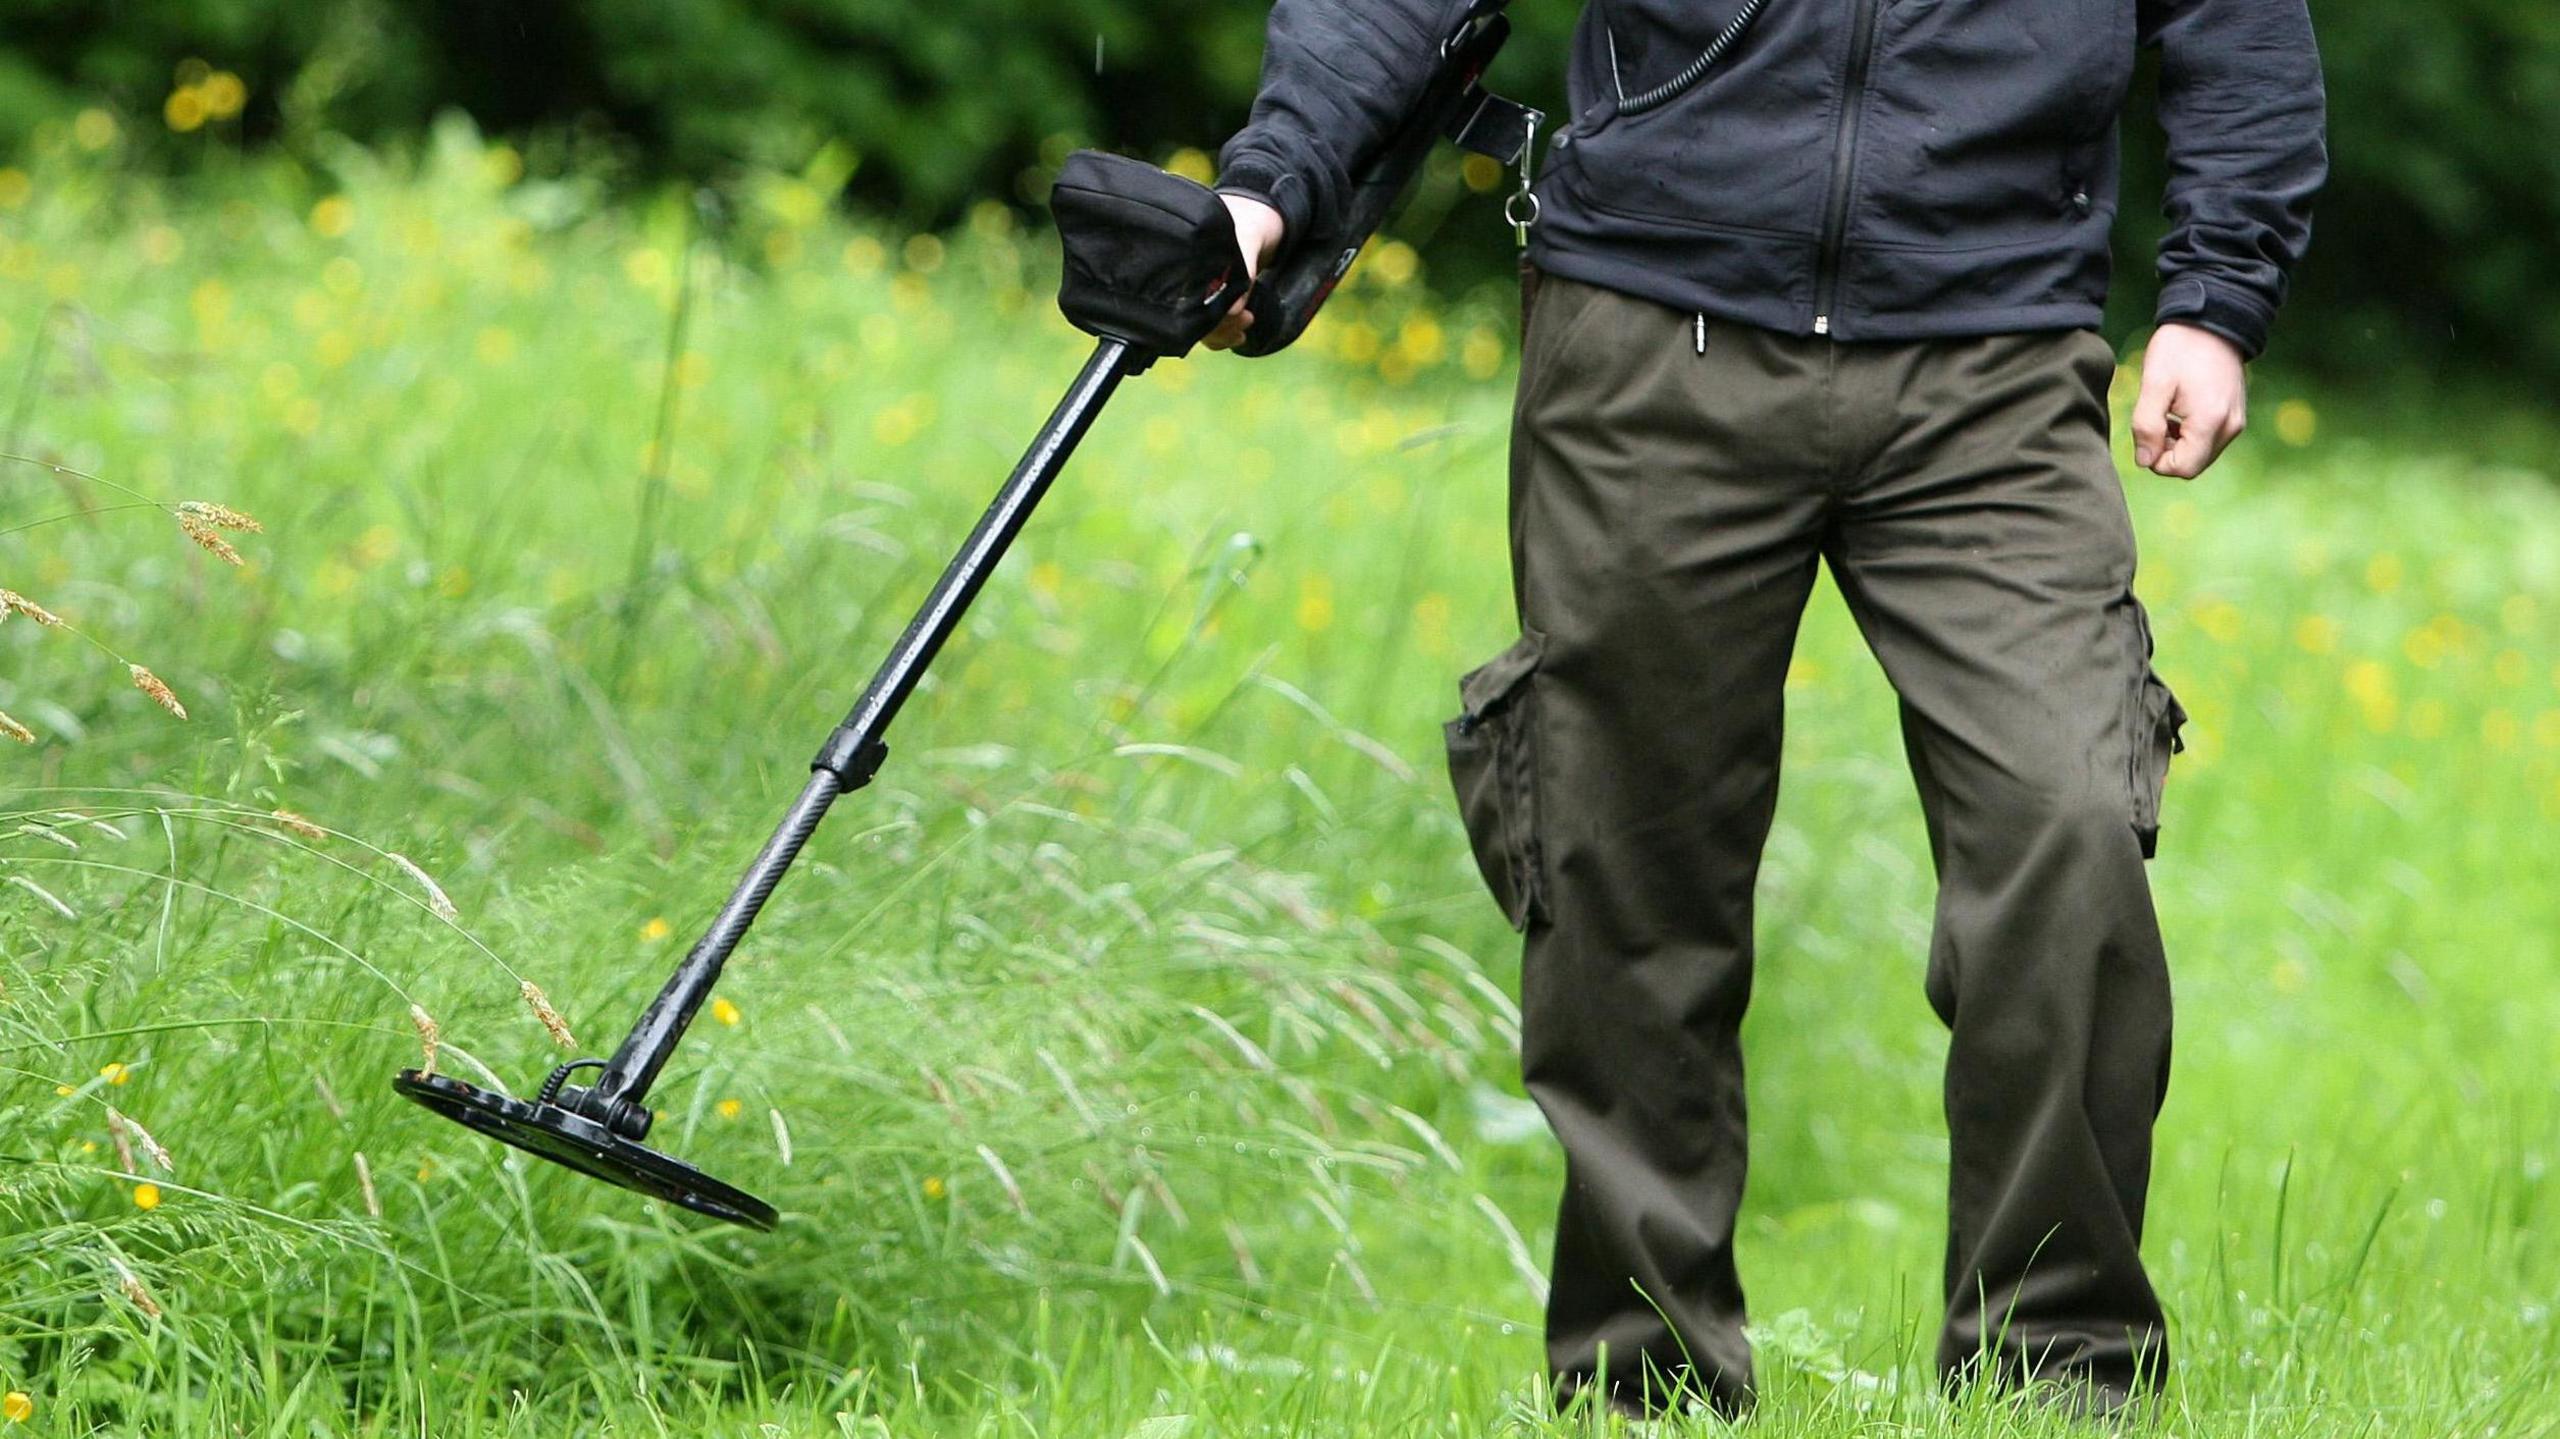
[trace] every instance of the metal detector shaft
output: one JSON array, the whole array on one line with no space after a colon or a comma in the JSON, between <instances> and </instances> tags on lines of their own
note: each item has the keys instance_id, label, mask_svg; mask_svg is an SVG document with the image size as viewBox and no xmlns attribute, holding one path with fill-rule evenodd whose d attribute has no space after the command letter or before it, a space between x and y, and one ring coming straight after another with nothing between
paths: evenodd
<instances>
[{"instance_id":1,"label":"metal detector shaft","mask_svg":"<svg viewBox=\"0 0 2560 1439\"><path fill-rule=\"evenodd\" d=\"M852 708L813 760L809 782L715 919L626 1037L591 1090L564 1092L558 1100L632 1139L644 1138L652 1115L642 1100L765 903L839 795L869 783L887 754L884 734L1101 409L1138 358L1124 340L1104 339Z\"/></svg>"}]
</instances>

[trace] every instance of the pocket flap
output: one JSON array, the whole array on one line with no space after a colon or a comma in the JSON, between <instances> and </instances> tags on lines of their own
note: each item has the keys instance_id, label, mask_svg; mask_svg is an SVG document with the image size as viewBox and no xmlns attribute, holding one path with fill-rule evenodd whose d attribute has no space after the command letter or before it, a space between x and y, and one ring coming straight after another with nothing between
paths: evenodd
<instances>
[{"instance_id":1,"label":"pocket flap","mask_svg":"<svg viewBox=\"0 0 2560 1439\"><path fill-rule=\"evenodd\" d=\"M1545 636L1540 631L1525 629L1520 638L1502 653L1462 678L1460 687L1463 707L1468 718L1478 718L1500 707L1522 681L1537 669L1542 658Z\"/></svg>"}]
</instances>

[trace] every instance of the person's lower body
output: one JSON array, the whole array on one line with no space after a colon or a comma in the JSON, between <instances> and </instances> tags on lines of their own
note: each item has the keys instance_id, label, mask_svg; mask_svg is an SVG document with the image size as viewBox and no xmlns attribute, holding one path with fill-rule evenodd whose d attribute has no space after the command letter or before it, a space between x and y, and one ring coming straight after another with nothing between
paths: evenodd
<instances>
[{"instance_id":1,"label":"person's lower body","mask_svg":"<svg viewBox=\"0 0 2560 1439\"><path fill-rule=\"evenodd\" d=\"M2165 1321L2138 1254L2153 1126L2165 1089L2171 1030L2167 971L2144 872L2181 711L2151 669L2148 626L2133 593L2134 539L2108 443L2113 353L2088 331L1858 347L1711 323L1647 302L1550 276L1540 284L1526 334L1512 458L1512 543L1522 639L1469 677L1449 736L1452 767L1486 878L1525 934L1523 1076L1566 1151L1546 1336L1558 1400L1598 1387L1616 1408L1663 1409L1695 1396L1729 1412L1750 1403L1753 1379L1732 1245L1746 1162L1740 1026L1752 979L1754 879L1777 795L1784 677L1817 564L1827 563L1896 692L1940 887L1926 993L1952 1033L1945 1092L1952 1156L1946 1314L1935 1359L1947 1380L2147 1387L2166 1373Z\"/></svg>"}]
</instances>

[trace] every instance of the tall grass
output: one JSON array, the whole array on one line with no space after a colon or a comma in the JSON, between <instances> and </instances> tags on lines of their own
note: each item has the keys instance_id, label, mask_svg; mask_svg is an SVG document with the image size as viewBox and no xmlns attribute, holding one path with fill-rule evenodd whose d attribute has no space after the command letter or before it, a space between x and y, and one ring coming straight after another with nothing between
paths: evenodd
<instances>
[{"instance_id":1,"label":"tall grass","mask_svg":"<svg viewBox=\"0 0 2560 1439\"><path fill-rule=\"evenodd\" d=\"M71 153L41 157L0 241L0 377L16 377L17 449L148 493L217 496L266 521L240 568L99 517L0 536L0 581L142 641L195 718L184 728L50 630L0 625L0 707L38 730L0 805L0 1378L48 1432L1286 1434L1541 1432L1535 1323L1557 1166L1513 1079L1512 940L1474 883L1431 753L1456 673L1509 638L1499 482L1505 408L1489 315L1433 308L1381 266L1305 356L1164 366L1124 391L901 724L882 784L848 800L776 901L661 1089L657 1142L778 1202L774 1236L714 1229L488 1146L389 1095L432 1022L440 1068L523 1091L564 1054L522 993L543 992L583 1053L609 1047L701 924L1081 353L1045 300L1046 242L990 210L959 236L893 241L815 216L776 181L713 235L685 210L615 209L450 131L414 162L346 153L317 175L270 166L174 192ZM2196 716L2157 870L2185 1026L2155 1186L2152 1260L2178 1322L2177 1432L2515 1434L2551 1428L2555 963L2547 839L2560 815L2560 503L2549 477L2481 462L2417 423L2355 428L2276 386L2263 434L2204 486L2133 485L2165 672ZM2048 1432L2031 1414L1936 1401L1925 1372L1944 1177L1935 1031L1918 991L1930 887L1884 689L1826 592L1792 675L1789 786L1763 887L1764 985L1750 1028L1756 1163L1745 1238L1773 1434ZM64 492L23 465L0 475L0 530L61 508Z\"/></svg>"}]
</instances>

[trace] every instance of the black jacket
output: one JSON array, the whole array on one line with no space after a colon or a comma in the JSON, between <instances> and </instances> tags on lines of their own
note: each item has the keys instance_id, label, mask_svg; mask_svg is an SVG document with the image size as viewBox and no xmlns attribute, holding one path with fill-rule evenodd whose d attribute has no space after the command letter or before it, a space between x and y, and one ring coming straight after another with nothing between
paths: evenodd
<instances>
[{"instance_id":1,"label":"black jacket","mask_svg":"<svg viewBox=\"0 0 2560 1439\"><path fill-rule=\"evenodd\" d=\"M2201 325L2258 354L2310 233L2311 200L2326 176L2323 84L2305 0L1775 0L1703 84L1649 114L1619 116L1617 102L1677 75L1731 16L1740 0L1588 0L1576 37L1569 79L1570 123L1558 131L1537 188L1543 206L1530 257L1544 269L1686 309L1776 330L1888 341L2096 325L2104 303L2118 172L2117 124L2140 46L2161 48L2160 117L2168 138L2169 172L2158 319ZM1224 148L1220 187L1268 198L1297 230L1341 201L1348 163L1405 109L1425 77L1429 51L1467 9L1467 0L1275 0L1261 91L1248 126Z\"/></svg>"}]
</instances>

